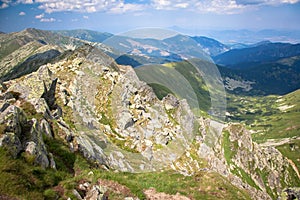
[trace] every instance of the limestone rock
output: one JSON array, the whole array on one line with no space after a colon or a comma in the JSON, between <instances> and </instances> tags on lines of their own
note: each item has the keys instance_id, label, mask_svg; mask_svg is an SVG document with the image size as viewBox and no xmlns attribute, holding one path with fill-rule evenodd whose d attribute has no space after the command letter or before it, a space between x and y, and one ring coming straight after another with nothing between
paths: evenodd
<instances>
[{"instance_id":1,"label":"limestone rock","mask_svg":"<svg viewBox=\"0 0 300 200\"><path fill-rule=\"evenodd\" d=\"M49 157L43 138L43 134L50 134L50 138L52 134L50 126L46 120L41 119L41 124L38 119L33 118L28 120L27 114L23 111L23 109L17 106L21 103L17 101L12 103L15 105L10 105L5 109L0 112L0 124L5 127L4 131L0 137L0 146L5 147L13 158L15 158L23 151L27 154L34 157L34 163L41 166L45 168L49 167L50 162ZM52 157L51 165L54 169L55 166L55 162ZM27 105L31 105L27 101ZM33 110L29 112L34 112Z\"/></svg>"}]
</instances>

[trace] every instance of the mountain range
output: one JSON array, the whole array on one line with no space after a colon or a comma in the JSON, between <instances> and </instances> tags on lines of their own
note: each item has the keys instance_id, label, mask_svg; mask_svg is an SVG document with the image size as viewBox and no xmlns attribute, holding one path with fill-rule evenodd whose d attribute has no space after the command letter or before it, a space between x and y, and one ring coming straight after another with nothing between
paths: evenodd
<instances>
[{"instance_id":1,"label":"mountain range","mask_svg":"<svg viewBox=\"0 0 300 200\"><path fill-rule=\"evenodd\" d=\"M33 29L27 29L18 33L0 34L1 78L0 91L0 199L7 199L271 199L300 197L299 152L299 81L299 56L295 47L287 44L273 48L273 43L237 50L230 50L228 46L209 38L178 35L160 40L148 38L132 38L128 36L115 36L84 30L52 32ZM223 64L215 64L210 55L215 59L239 51L252 53L255 66L239 68ZM266 60L252 48L260 49L267 45L277 53L282 48L288 47L289 51L282 50L282 54L264 55ZM287 89L274 85L277 79L283 80ZM217 114L225 114L224 118L216 118ZM271 82L264 86L262 79ZM236 62L245 62L239 56ZM128 61L137 64L131 67ZM283 95L265 95L274 93ZM293 90L290 94L282 94Z\"/></svg>"},{"instance_id":2,"label":"mountain range","mask_svg":"<svg viewBox=\"0 0 300 200\"><path fill-rule=\"evenodd\" d=\"M227 29L229 30L219 30L207 29L191 30L178 27L170 27L170 29L183 33L191 35L205 35L208 37L214 38L227 44L233 44L237 43L244 44L250 44L257 43L261 41L268 40L278 42L292 43L294 44L300 42L300 31L296 29L294 30L277 30L271 29L253 30L241 29L233 30Z\"/></svg>"}]
</instances>

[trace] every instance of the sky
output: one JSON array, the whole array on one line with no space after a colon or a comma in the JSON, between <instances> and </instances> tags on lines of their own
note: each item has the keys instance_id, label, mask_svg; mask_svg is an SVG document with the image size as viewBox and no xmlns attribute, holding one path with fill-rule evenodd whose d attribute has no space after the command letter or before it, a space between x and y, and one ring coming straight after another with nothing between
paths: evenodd
<instances>
[{"instance_id":1,"label":"sky","mask_svg":"<svg viewBox=\"0 0 300 200\"><path fill-rule=\"evenodd\" d=\"M151 27L162 28L170 28L179 27L183 30L199 30L203 29L222 30L233 30L242 29L259 30L263 29L296 30L300 30L300 0L0 0L0 31L7 32L11 32L20 31L27 28L37 28L47 30L89 29L104 32L117 33L139 28Z\"/></svg>"}]
</instances>

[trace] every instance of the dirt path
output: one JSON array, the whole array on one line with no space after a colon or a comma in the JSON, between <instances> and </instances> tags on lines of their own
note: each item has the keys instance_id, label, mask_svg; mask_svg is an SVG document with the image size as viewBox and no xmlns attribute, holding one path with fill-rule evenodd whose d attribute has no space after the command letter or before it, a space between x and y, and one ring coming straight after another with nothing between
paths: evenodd
<instances>
[{"instance_id":1,"label":"dirt path","mask_svg":"<svg viewBox=\"0 0 300 200\"><path fill-rule=\"evenodd\" d=\"M298 138L290 138L274 139L270 139L263 143L258 144L262 147L273 146L278 146L288 143L293 140L300 140L300 137L296 137Z\"/></svg>"},{"instance_id":2,"label":"dirt path","mask_svg":"<svg viewBox=\"0 0 300 200\"><path fill-rule=\"evenodd\" d=\"M295 164L292 160L288 159L288 161L296 173L299 179L300 179L300 175L298 169Z\"/></svg>"}]
</instances>

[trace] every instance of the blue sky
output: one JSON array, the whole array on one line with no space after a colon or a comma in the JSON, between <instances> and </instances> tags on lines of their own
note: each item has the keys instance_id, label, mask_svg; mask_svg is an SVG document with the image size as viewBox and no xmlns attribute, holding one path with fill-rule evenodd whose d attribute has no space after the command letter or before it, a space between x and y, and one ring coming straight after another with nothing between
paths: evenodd
<instances>
[{"instance_id":1,"label":"blue sky","mask_svg":"<svg viewBox=\"0 0 300 200\"><path fill-rule=\"evenodd\" d=\"M300 30L300 0L62 0L0 0L0 31L9 32L22 30L30 27L50 30L73 29L89 29L114 33L123 32L132 29L144 27L152 27L167 28L176 26L185 29L191 30L212 29L216 30L229 29L252 29L256 30L265 29L279 29Z\"/></svg>"}]
</instances>

